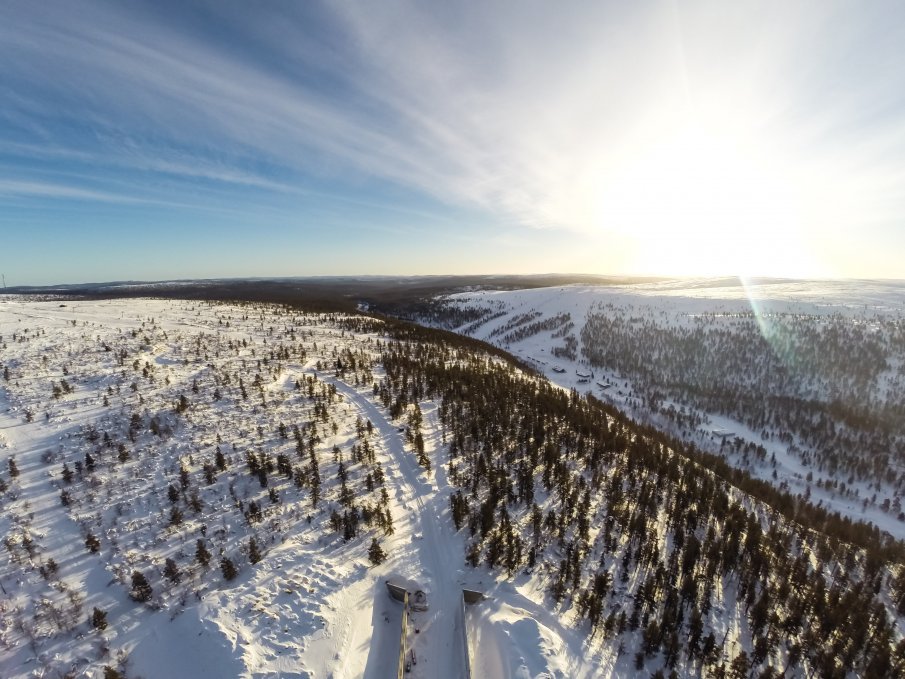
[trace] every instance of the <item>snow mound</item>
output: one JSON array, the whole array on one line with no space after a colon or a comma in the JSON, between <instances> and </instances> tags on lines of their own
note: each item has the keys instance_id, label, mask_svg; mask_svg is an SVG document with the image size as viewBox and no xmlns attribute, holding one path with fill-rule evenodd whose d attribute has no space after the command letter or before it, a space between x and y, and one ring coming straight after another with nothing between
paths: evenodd
<instances>
[{"instance_id":1,"label":"snow mound","mask_svg":"<svg viewBox=\"0 0 905 679\"><path fill-rule=\"evenodd\" d=\"M132 649L129 655L130 671L140 676L191 676L200 679L220 679L224 677L238 677L247 675L247 668L233 639L210 620L206 620L207 606L199 605L186 610L169 624L154 625L148 634L144 635Z\"/></svg>"},{"instance_id":2,"label":"snow mound","mask_svg":"<svg viewBox=\"0 0 905 679\"><path fill-rule=\"evenodd\" d=\"M560 636L532 617L528 611L495 600L490 600L467 608L467 618L473 675L477 677L512 677L516 679L564 679L572 675L568 671L568 651Z\"/></svg>"}]
</instances>

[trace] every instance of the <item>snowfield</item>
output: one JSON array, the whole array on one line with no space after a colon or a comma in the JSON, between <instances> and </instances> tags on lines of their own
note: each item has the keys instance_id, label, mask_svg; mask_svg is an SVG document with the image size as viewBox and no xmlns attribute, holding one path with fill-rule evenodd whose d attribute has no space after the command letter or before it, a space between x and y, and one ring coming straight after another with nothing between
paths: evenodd
<instances>
[{"instance_id":1,"label":"snowfield","mask_svg":"<svg viewBox=\"0 0 905 679\"><path fill-rule=\"evenodd\" d=\"M851 527L746 478L732 480L700 458L684 457L625 417L489 354L417 327L355 315L307 314L285 306L143 299L63 302L0 297L0 592L0 677L13 679L61 677L339 679L396 677L402 641L411 679L587 679L604 676L745 676L761 668L766 676L882 676L905 669L905 572L902 545L875 534L851 535ZM575 359L550 356L554 345L569 353L579 320L601 304L600 289L569 288L518 293L470 293L461 300L486 307L467 323L537 364L562 386L606 392L634 415L642 402L622 377ZM403 639L403 607L388 595L387 581L426 594L427 608L409 611ZM484 600L464 606L463 589L482 592ZM705 426L739 429L734 422L712 418ZM689 311L706 303L685 300Z\"/></svg>"},{"instance_id":2,"label":"snowfield","mask_svg":"<svg viewBox=\"0 0 905 679\"><path fill-rule=\"evenodd\" d=\"M371 387L375 337L338 330L334 318L288 316L275 308L148 300L88 302L39 302L21 299L0 301L0 364L12 373L0 386L0 442L5 484L0 525L6 547L0 573L0 677L100 677L104 667L117 668L126 676L153 679L252 677L311 678L391 677L398 663L401 606L386 595L385 580L416 583L428 594L429 610L411 615L408 645L418 659L410 677L464 677L459 612L462 586L492 589L493 578L485 569L465 569L462 536L455 534L449 518L447 482L434 403L424 402L424 441L434 472L429 475L417 464L401 428L374 399ZM497 674L476 670L471 676L593 676L593 670L575 673L559 633L569 636L573 661L582 634L560 625L554 633L529 621L533 613L508 606L524 601L523 593L494 590L491 628L505 627L492 646L506 661ZM336 448L345 456L349 486L373 508L382 507L392 518L392 531L362 522L348 541L330 528L331 509L340 509ZM247 454L289 455L294 473L308 474L307 457L317 457L322 481L318 506L312 506L310 478L296 483L271 470L266 487L245 472ZM130 598L132 571L144 573L154 593L144 604ZM378 567L369 563L367 551L375 536L389 558ZM357 369L339 375L334 362L339 354L357 357ZM367 441L374 461L351 461L350 449ZM231 559L239 573L227 582L218 567L222 557ZM93 629L88 621L95 607L106 613L106 629ZM264 557L251 564L248 545L253 536ZM300 427L305 458L298 457L292 427ZM196 559L199 539L211 555L207 566ZM166 576L166 559L177 564L178 582ZM101 542L97 553L85 549L88 534ZM217 448L224 454L225 469L213 465ZM252 502L258 505L262 517L248 520ZM182 413L173 412L182 395L189 402ZM293 355L275 356L279 346L292 347ZM85 469L85 453L94 457L94 470ZM12 458L19 476L4 474ZM178 523L171 519L174 506L182 515ZM542 611L543 593L531 606ZM74 480L63 480L63 463ZM372 432L357 431L365 421Z\"/></svg>"}]
</instances>

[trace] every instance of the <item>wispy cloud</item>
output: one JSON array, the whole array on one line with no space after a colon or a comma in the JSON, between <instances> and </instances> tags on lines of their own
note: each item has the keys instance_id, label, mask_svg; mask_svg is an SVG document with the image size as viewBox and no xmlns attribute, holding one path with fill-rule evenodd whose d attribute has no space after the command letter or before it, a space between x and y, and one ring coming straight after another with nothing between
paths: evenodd
<instances>
[{"instance_id":1,"label":"wispy cloud","mask_svg":"<svg viewBox=\"0 0 905 679\"><path fill-rule=\"evenodd\" d=\"M148 202L143 200L108 192L80 188L70 185L39 182L17 181L0 179L0 195L13 196L36 196L53 199L97 201L115 203L125 203Z\"/></svg>"}]
</instances>

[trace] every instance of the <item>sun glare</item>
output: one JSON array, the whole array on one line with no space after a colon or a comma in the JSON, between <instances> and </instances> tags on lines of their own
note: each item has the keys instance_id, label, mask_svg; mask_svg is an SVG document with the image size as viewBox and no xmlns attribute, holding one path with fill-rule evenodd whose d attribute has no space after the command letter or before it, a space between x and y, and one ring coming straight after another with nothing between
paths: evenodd
<instances>
[{"instance_id":1,"label":"sun glare","mask_svg":"<svg viewBox=\"0 0 905 679\"><path fill-rule=\"evenodd\" d=\"M632 270L679 275L714 275L718 274L807 275L813 269L804 243L800 242L798 205L783 172L784 162L772 144L739 130L695 123L686 124L646 143L641 150L622 163L619 169L602 179L593 221L602 232L619 231L639 242Z\"/></svg>"}]
</instances>

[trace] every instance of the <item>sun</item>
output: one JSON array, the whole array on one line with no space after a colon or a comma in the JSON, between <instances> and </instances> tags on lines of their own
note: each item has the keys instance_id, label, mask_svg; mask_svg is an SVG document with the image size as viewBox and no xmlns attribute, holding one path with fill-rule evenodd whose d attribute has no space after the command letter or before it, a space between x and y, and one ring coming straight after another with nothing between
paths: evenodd
<instances>
[{"instance_id":1,"label":"sun","mask_svg":"<svg viewBox=\"0 0 905 679\"><path fill-rule=\"evenodd\" d=\"M776 145L737 126L696 123L687 123L645 140L604 176L595 203L594 223L602 233L617 233L634 241L634 261L628 267L643 273L677 275L763 275L810 276L813 267L799 233L800 213L793 182L784 174L784 160Z\"/></svg>"}]
</instances>

